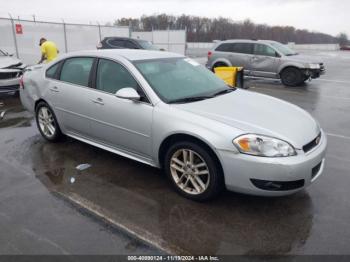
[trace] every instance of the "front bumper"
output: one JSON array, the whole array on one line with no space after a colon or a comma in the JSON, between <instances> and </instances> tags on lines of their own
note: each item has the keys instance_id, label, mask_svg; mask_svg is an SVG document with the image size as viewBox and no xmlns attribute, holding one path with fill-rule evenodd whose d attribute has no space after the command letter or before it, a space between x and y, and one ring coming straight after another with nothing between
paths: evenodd
<instances>
[{"instance_id":1,"label":"front bumper","mask_svg":"<svg viewBox=\"0 0 350 262\"><path fill-rule=\"evenodd\" d=\"M325 157L327 145L327 140L326 135L322 132L322 139L319 145L309 152L305 154L303 150L298 150L298 156L282 158L274 158L258 157L226 151L219 151L219 155L224 172L226 188L231 191L248 194L264 196L281 196L291 194L301 190L309 186L323 173L325 161ZM283 186L279 188L269 189L267 185L278 185L279 182ZM266 182L266 187L264 188L262 181ZM295 187L290 187L291 184Z\"/></svg>"},{"instance_id":2,"label":"front bumper","mask_svg":"<svg viewBox=\"0 0 350 262\"><path fill-rule=\"evenodd\" d=\"M323 64L321 64L319 69L305 69L304 71L304 75L309 78L315 79L320 77L320 76L325 74L326 72L326 70Z\"/></svg>"},{"instance_id":3,"label":"front bumper","mask_svg":"<svg viewBox=\"0 0 350 262\"><path fill-rule=\"evenodd\" d=\"M7 93L14 92L19 90L20 77L11 79L0 80L0 93Z\"/></svg>"},{"instance_id":4,"label":"front bumper","mask_svg":"<svg viewBox=\"0 0 350 262\"><path fill-rule=\"evenodd\" d=\"M0 69L0 93L5 93L17 91L19 88L20 79L22 74L22 69Z\"/></svg>"}]
</instances>

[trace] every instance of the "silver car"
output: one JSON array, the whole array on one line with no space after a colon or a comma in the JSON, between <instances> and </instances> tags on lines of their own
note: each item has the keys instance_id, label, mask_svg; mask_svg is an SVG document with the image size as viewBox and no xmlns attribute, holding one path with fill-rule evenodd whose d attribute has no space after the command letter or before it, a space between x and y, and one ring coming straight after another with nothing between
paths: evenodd
<instances>
[{"instance_id":1,"label":"silver car","mask_svg":"<svg viewBox=\"0 0 350 262\"><path fill-rule=\"evenodd\" d=\"M23 105L30 111L35 113L38 128L43 137L50 141L57 141L63 134L95 146L164 170L177 191L189 198L200 201L214 197L225 188L238 192L266 196L279 196L293 193L308 186L318 178L323 171L327 141L326 136L318 124L308 113L296 106L272 97L229 87L211 72L193 60L180 55L166 52L138 50L119 50L88 51L69 54L50 64L32 67L24 75L20 95Z\"/></svg>"},{"instance_id":2,"label":"silver car","mask_svg":"<svg viewBox=\"0 0 350 262\"><path fill-rule=\"evenodd\" d=\"M10 93L17 92L19 88L19 83L22 72L25 66L19 59L15 58L11 55L4 51L0 50L0 94L3 93Z\"/></svg>"},{"instance_id":3,"label":"silver car","mask_svg":"<svg viewBox=\"0 0 350 262\"><path fill-rule=\"evenodd\" d=\"M244 72L246 76L263 78L280 79L285 86L297 86L303 84L306 80L320 77L325 71L324 63L316 58L298 54L286 46L278 42L265 40L227 40L216 44L211 51L208 52L208 61L206 67L213 71L215 67L229 66L235 66L244 67Z\"/></svg>"}]
</instances>

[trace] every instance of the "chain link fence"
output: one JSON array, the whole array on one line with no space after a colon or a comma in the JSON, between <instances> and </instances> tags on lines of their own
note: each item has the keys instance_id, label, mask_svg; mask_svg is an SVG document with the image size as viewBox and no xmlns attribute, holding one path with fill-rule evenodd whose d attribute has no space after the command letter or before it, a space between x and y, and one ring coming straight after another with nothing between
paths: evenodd
<instances>
[{"instance_id":1,"label":"chain link fence","mask_svg":"<svg viewBox=\"0 0 350 262\"><path fill-rule=\"evenodd\" d=\"M40 58L39 38L43 37L56 43L61 53L63 53L80 50L95 49L97 44L105 37L111 36L130 37L131 33L129 27L125 26L108 26L84 24L78 24L51 22L35 21L7 18L0 18L0 49L11 54L13 54L27 64L32 64L37 62Z\"/></svg>"},{"instance_id":2,"label":"chain link fence","mask_svg":"<svg viewBox=\"0 0 350 262\"><path fill-rule=\"evenodd\" d=\"M104 38L109 36L122 37L129 37L138 38L150 41L161 48L168 51L183 54L186 52L186 30L157 30L149 32L132 32L128 26L115 26L84 24L77 24L61 22L34 21L22 19L4 18L0 18L0 49L13 55L20 59L27 64L33 64L40 60L40 55L39 39L43 37L56 43L61 54L73 51L95 49L97 44Z\"/></svg>"}]
</instances>

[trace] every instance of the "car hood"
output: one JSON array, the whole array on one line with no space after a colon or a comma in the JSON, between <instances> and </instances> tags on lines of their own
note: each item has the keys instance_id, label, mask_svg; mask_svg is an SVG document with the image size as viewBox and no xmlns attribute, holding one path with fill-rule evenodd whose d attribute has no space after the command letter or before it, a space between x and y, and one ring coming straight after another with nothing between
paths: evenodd
<instances>
[{"instance_id":1,"label":"car hood","mask_svg":"<svg viewBox=\"0 0 350 262\"><path fill-rule=\"evenodd\" d=\"M8 56L0 56L0 69L6 68L12 66L12 65L16 65L22 62L19 59Z\"/></svg>"},{"instance_id":2,"label":"car hood","mask_svg":"<svg viewBox=\"0 0 350 262\"><path fill-rule=\"evenodd\" d=\"M289 60L298 62L307 63L313 63L317 64L324 63L318 57L310 56L299 54L296 55L288 56L285 57Z\"/></svg>"},{"instance_id":3,"label":"car hood","mask_svg":"<svg viewBox=\"0 0 350 262\"><path fill-rule=\"evenodd\" d=\"M314 118L308 113L302 109L289 103L270 96L259 94L252 92L239 89L231 93L202 101L184 104L174 105L179 109L187 111L225 124L241 130L243 134L251 133L265 135L275 137L286 141L292 144L296 148L300 149L306 144L315 139L320 132L320 127Z\"/></svg>"}]
</instances>

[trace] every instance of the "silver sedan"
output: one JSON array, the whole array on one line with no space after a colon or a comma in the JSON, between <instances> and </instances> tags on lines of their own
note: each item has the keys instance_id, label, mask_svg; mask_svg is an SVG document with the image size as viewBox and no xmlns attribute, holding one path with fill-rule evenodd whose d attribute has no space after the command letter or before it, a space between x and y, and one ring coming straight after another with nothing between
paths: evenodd
<instances>
[{"instance_id":1,"label":"silver sedan","mask_svg":"<svg viewBox=\"0 0 350 262\"><path fill-rule=\"evenodd\" d=\"M279 196L294 193L308 186L318 178L323 171L327 141L326 136L316 121L308 113L296 106L272 97L229 87L212 73L195 61L180 55L165 52L136 50L103 50L71 53L50 64L32 67L24 74L20 94L22 103L27 109L35 114L38 128L43 137L49 141L56 141L65 135L118 154L164 170L176 190L187 198L201 201L213 198L225 188L237 192L266 196Z\"/></svg>"}]
</instances>

